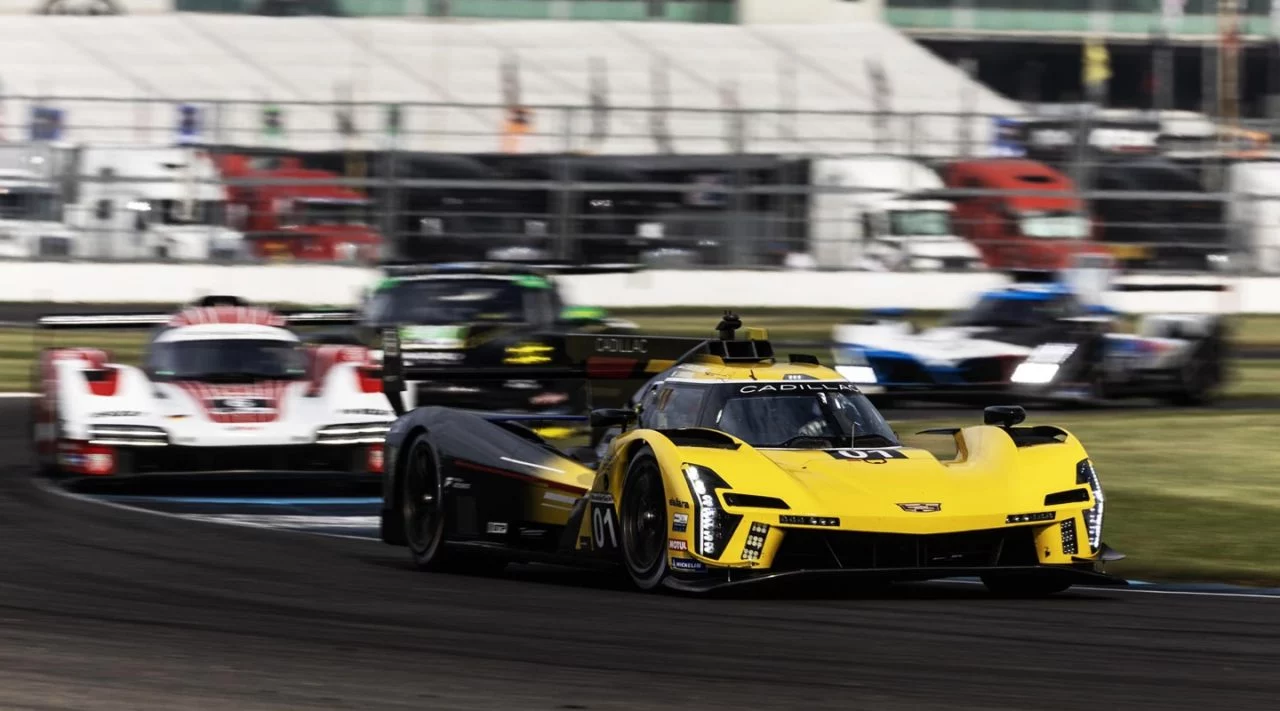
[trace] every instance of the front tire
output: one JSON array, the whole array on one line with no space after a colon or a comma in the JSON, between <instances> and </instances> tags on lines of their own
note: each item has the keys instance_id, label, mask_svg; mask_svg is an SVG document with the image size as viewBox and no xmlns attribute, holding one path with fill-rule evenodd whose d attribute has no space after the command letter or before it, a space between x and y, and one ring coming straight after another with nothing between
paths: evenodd
<instances>
[{"instance_id":1,"label":"front tire","mask_svg":"<svg viewBox=\"0 0 1280 711\"><path fill-rule=\"evenodd\" d=\"M1041 598L1062 592L1071 587L1073 583L1049 576L1025 575L1003 575L999 576L982 576L981 581L992 594L1001 597L1028 598Z\"/></svg>"},{"instance_id":2,"label":"front tire","mask_svg":"<svg viewBox=\"0 0 1280 711\"><path fill-rule=\"evenodd\" d=\"M667 506L661 470L655 457L647 451L635 456L628 468L620 503L620 520L622 552L626 569L633 583L642 590L649 591L659 587L668 575L667 554Z\"/></svg>"}]
</instances>

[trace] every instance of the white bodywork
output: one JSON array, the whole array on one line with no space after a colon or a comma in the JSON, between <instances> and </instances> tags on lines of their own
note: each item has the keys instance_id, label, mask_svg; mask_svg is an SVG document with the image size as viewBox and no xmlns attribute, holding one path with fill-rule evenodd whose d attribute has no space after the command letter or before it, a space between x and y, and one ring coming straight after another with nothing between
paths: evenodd
<instances>
[{"instance_id":1,"label":"white bodywork","mask_svg":"<svg viewBox=\"0 0 1280 711\"><path fill-rule=\"evenodd\" d=\"M336 352L345 348L352 360L332 362L318 379L232 384L196 382L152 382L141 368L113 363L95 363L90 350L63 349L44 373L45 388L39 409L53 407L58 425L37 416L36 444L57 444L62 467L67 442L125 448L157 446L190 447L194 458L202 447L286 447L324 444L378 448L395 416L382 392L363 392L357 369L368 363L366 349L337 346L319 346ZM298 337L286 329L273 326L223 323L183 326L168 330L156 340L222 340L245 339L298 342ZM84 373L104 366L118 370L116 389L110 396L93 393ZM219 401L261 398L275 413L255 415L266 410L248 409L227 416L228 410L215 410Z\"/></svg>"},{"instance_id":2,"label":"white bodywork","mask_svg":"<svg viewBox=\"0 0 1280 711\"><path fill-rule=\"evenodd\" d=\"M1228 218L1236 237L1236 246L1254 255L1252 266L1262 274L1280 274L1280 162L1247 162L1232 164L1228 169L1225 189L1229 193Z\"/></svg>"},{"instance_id":3,"label":"white bodywork","mask_svg":"<svg viewBox=\"0 0 1280 711\"><path fill-rule=\"evenodd\" d=\"M76 236L61 220L60 198L55 180L57 156L56 149L46 145L32 144L0 144L0 257L21 259L45 256L64 257L78 257L81 245Z\"/></svg>"},{"instance_id":4,"label":"white bodywork","mask_svg":"<svg viewBox=\"0 0 1280 711\"><path fill-rule=\"evenodd\" d=\"M814 160L811 167L811 180L815 188L840 187L852 192L814 192L810 202L810 252L820 267L878 270L934 270L946 268L973 268L981 266L981 254L973 244L956 234L951 224L954 204L944 200L911 197L922 192L941 190L944 186L938 174L928 166L905 158L876 157Z\"/></svg>"},{"instance_id":5,"label":"white bodywork","mask_svg":"<svg viewBox=\"0 0 1280 711\"><path fill-rule=\"evenodd\" d=\"M75 149L77 158L69 162L75 200L67 205L67 222L82 234L89 245L87 256L126 259L168 258L186 260L229 259L245 255L245 235L224 225L228 195L214 161L200 148L114 147L86 146ZM173 201L166 215L165 201Z\"/></svg>"}]
</instances>

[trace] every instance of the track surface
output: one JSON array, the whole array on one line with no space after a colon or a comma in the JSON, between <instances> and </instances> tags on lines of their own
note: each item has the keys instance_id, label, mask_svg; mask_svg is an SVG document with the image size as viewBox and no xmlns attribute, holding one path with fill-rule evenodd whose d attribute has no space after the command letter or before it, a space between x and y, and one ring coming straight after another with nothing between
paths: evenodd
<instances>
[{"instance_id":1,"label":"track surface","mask_svg":"<svg viewBox=\"0 0 1280 711\"><path fill-rule=\"evenodd\" d=\"M917 586L877 596L794 595L786 599L709 600L635 594L577 573L514 571L499 579L426 574L410 571L401 552L380 544L167 519L54 496L33 486L25 469L23 401L0 402L6 432L0 495L0 709L670 709L675 708L1072 709L1104 701L1105 709L1273 708L1280 689L1280 600L1087 591L1041 602L991 599L975 586Z\"/></svg>"}]
</instances>

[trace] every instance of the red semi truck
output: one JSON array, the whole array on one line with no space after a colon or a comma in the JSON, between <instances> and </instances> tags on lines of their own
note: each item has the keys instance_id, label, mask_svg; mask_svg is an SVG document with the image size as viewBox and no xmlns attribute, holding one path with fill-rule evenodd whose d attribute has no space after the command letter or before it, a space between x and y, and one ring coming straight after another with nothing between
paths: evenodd
<instances>
[{"instance_id":1,"label":"red semi truck","mask_svg":"<svg viewBox=\"0 0 1280 711\"><path fill-rule=\"evenodd\" d=\"M1094 240L1094 225L1074 184L1067 176L1042 163L1023 159L990 159L952 162L940 170L947 189L955 191L1000 191L989 195L952 195L956 207L954 221L957 232L977 245L987 266L996 269L1060 269L1070 266L1078 256L1109 253L1105 246ZM1050 193L1043 195L1007 194L1016 191Z\"/></svg>"},{"instance_id":2,"label":"red semi truck","mask_svg":"<svg viewBox=\"0 0 1280 711\"><path fill-rule=\"evenodd\" d=\"M229 189L230 212L233 226L245 233L256 256L273 259L377 262L382 254L384 239L369 223L372 204L363 193L337 185L340 176L331 172L304 168L299 158L262 157L230 154L217 157L218 165L224 180L243 180L266 179L273 181L291 180L308 181L293 184L233 185ZM334 185L313 181L331 179Z\"/></svg>"}]
</instances>

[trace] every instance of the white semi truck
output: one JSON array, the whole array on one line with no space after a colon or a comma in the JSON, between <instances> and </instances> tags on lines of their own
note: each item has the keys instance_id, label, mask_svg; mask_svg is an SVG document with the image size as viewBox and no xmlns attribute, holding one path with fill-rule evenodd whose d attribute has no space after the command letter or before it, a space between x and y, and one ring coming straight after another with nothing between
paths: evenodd
<instances>
[{"instance_id":1,"label":"white semi truck","mask_svg":"<svg viewBox=\"0 0 1280 711\"><path fill-rule=\"evenodd\" d=\"M1280 274L1280 161L1235 162L1228 167L1224 188L1228 195L1227 216L1236 250L1252 257L1241 261L1256 273L1271 275Z\"/></svg>"},{"instance_id":2,"label":"white semi truck","mask_svg":"<svg viewBox=\"0 0 1280 711\"><path fill-rule=\"evenodd\" d=\"M62 209L57 178L59 152L56 148L43 144L16 144L0 144L0 258L24 259L45 257L64 258L79 256L79 249L76 234L62 223Z\"/></svg>"},{"instance_id":3,"label":"white semi truck","mask_svg":"<svg viewBox=\"0 0 1280 711\"><path fill-rule=\"evenodd\" d=\"M950 201L928 196L930 192L944 190L944 185L939 175L929 166L909 159L892 157L858 157L814 160L810 168L810 181L815 190L809 202L809 232L810 254L819 267L876 270L957 270L981 268L981 254L973 244L957 234L952 224L954 206Z\"/></svg>"},{"instance_id":4,"label":"white semi truck","mask_svg":"<svg viewBox=\"0 0 1280 711\"><path fill-rule=\"evenodd\" d=\"M234 259L247 255L244 234L226 226L228 195L215 162L204 150L192 147L138 147L83 145L71 150L64 177L67 187L66 222L82 236L85 256L115 259L163 259L186 260Z\"/></svg>"}]
</instances>

